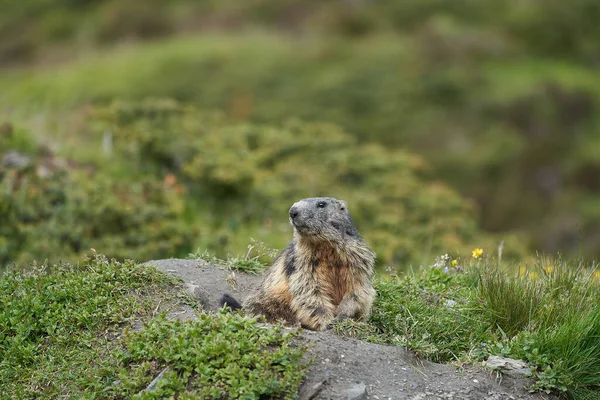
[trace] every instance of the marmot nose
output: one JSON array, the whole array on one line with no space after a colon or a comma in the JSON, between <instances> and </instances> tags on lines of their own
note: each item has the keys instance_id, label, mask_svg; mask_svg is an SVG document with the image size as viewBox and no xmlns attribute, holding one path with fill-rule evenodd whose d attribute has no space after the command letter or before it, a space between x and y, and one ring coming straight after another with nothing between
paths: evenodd
<instances>
[{"instance_id":1,"label":"marmot nose","mask_svg":"<svg viewBox=\"0 0 600 400\"><path fill-rule=\"evenodd\" d=\"M291 207L289 211L289 214L292 219L296 218L298 216L299 212L297 208L295 207Z\"/></svg>"}]
</instances>

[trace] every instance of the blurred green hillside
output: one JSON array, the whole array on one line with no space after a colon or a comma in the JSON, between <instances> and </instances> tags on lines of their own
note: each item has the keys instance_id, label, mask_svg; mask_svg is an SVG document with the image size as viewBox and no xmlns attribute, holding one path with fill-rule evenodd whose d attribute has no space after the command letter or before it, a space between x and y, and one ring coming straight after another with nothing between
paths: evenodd
<instances>
[{"instance_id":1,"label":"blurred green hillside","mask_svg":"<svg viewBox=\"0 0 600 400\"><path fill-rule=\"evenodd\" d=\"M0 109L3 117L66 160L90 163L109 187L93 190L116 191L116 182L150 182L161 192L160 181L175 179L185 193L172 195L185 205L182 210L164 204L157 218L177 222L173 232L182 242L165 245L165 252L182 252L199 244L217 251L241 252L252 235L275 247L283 244L282 232L288 232L284 211L295 198L324 194L347 198L363 235L375 245L383 261L401 265L420 263L437 253L487 245L492 249L505 238L505 251L523 255L523 249L569 253L582 251L589 258L600 254L600 4L591 0L494 0L338 1L334 2L254 0L242 2L37 0L7 5L0 16ZM101 158L102 136L114 138L113 160ZM3 261L18 259L26 251L11 244ZM183 103L143 102L147 97L170 98ZM120 119L121 108L146 110L130 113L126 123ZM88 106L100 107L102 117L88 118ZM7 190L11 209L25 204ZM296 153L278 153L287 146L305 146ZM213 109L226 113L217 121L211 119ZM147 107L160 109L158 122ZM94 234L80 249L96 242ZM182 122L171 116L183 113ZM127 246L115 254L128 254ZM265 221L284 224L271 227ZM82 251L76 246L68 254Z\"/></svg>"},{"instance_id":2,"label":"blurred green hillside","mask_svg":"<svg viewBox=\"0 0 600 400\"><path fill-rule=\"evenodd\" d=\"M447 186L428 178L421 159L402 150L390 151L376 144L359 146L354 138L333 125L290 121L280 126L260 125L235 122L220 114L206 113L170 100L147 100L137 103L116 102L109 106L80 111L80 123L75 131L78 143L93 151L86 154L74 151L79 160L58 158L42 145L31 145L36 140L27 132L10 129L2 145L13 150L12 164L0 172L1 183L0 214L4 221L0 235L0 261L5 264L11 261L25 262L34 258L73 259L92 248L101 249L116 258L152 259L186 255L198 247L221 255L244 251L252 236L275 248L283 248L291 238L291 229L287 221L287 211L292 203L300 198L331 193L348 201L351 212L359 228L378 253L381 261L404 267L425 262L441 252L452 251L466 253L473 242L492 250L503 238L480 234L472 207ZM513 237L507 237L507 254L514 257L525 253L526 248Z\"/></svg>"}]
</instances>

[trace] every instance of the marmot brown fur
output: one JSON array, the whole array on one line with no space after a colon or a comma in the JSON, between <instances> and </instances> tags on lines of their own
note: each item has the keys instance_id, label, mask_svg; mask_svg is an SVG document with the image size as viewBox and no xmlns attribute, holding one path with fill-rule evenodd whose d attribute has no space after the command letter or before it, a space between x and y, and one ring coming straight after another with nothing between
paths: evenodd
<instances>
[{"instance_id":1,"label":"marmot brown fur","mask_svg":"<svg viewBox=\"0 0 600 400\"><path fill-rule=\"evenodd\" d=\"M358 233L348 211L346 202L332 198L308 198L296 202L289 210L290 222L294 229L294 239L276 258L258 292L252 295L241 305L229 295L224 295L220 303L234 309L241 308L251 314L264 315L268 321L285 320L288 324L297 325L313 330L324 330L333 322L346 318L364 320L369 316L375 293L371 281L374 269L375 253L367 246Z\"/></svg>"}]
</instances>

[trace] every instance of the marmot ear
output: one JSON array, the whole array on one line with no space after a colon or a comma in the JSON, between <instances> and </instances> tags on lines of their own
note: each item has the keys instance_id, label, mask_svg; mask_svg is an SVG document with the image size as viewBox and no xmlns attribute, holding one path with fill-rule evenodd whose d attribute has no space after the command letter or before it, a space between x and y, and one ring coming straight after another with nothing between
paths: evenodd
<instances>
[{"instance_id":1,"label":"marmot ear","mask_svg":"<svg viewBox=\"0 0 600 400\"><path fill-rule=\"evenodd\" d=\"M343 210L347 210L347 205L346 201L342 200L339 200L340 205L340 209Z\"/></svg>"}]
</instances>

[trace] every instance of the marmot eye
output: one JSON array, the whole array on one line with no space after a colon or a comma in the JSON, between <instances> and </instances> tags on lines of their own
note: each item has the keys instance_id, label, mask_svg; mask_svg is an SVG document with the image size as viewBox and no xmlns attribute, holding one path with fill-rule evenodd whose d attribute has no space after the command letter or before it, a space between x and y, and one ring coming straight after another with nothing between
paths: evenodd
<instances>
[{"instance_id":1,"label":"marmot eye","mask_svg":"<svg viewBox=\"0 0 600 400\"><path fill-rule=\"evenodd\" d=\"M324 208L326 206L326 202L320 202L316 205L320 208Z\"/></svg>"}]
</instances>

